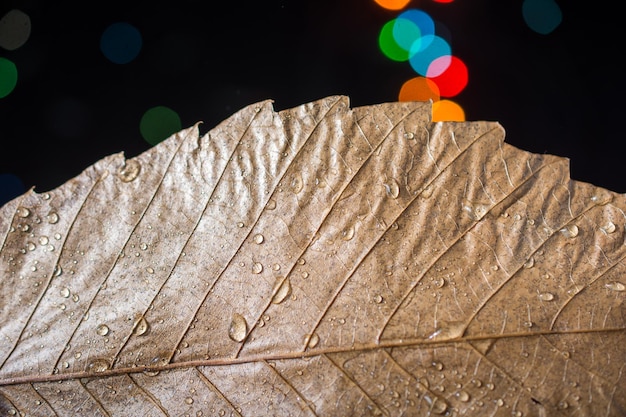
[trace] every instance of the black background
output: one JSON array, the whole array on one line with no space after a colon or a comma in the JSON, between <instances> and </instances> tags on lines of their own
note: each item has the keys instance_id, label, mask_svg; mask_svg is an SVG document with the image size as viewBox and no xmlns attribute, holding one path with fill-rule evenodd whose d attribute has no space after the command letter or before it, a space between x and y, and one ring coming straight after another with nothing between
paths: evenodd
<instances>
[{"instance_id":1,"label":"black background","mask_svg":"<svg viewBox=\"0 0 626 417\"><path fill-rule=\"evenodd\" d=\"M0 100L0 173L16 174L26 187L41 193L57 187L103 157L122 151L130 158L151 147L139 134L139 119L148 108L163 104L179 113L184 128L201 121L202 134L244 106L272 98L276 111L331 95L348 95L353 107L397 100L401 84L416 75L408 63L392 62L379 51L377 37L382 26L401 12L385 10L372 0L280 0L225 3L181 0L172 2L82 2L77 4L43 1L0 1L0 16L17 7L31 17L32 32L27 44L14 51L0 50L0 55L14 61L19 71L18 85L10 95ZM419 8L429 13L446 33L453 53L466 63L469 73L468 87L451 99L463 106L468 121L482 120L499 121L506 130L506 142L530 152L556 154L570 159L572 178L626 193L622 124L623 119L626 65L622 62L624 33L618 10L610 10L600 2L560 2L564 20L554 32L544 36L531 31L522 19L521 1L505 0L454 1L448 4L413 0L406 8ZM144 48L133 62L121 65L106 60L99 48L100 37L107 26L123 20L140 29Z\"/></svg>"}]
</instances>

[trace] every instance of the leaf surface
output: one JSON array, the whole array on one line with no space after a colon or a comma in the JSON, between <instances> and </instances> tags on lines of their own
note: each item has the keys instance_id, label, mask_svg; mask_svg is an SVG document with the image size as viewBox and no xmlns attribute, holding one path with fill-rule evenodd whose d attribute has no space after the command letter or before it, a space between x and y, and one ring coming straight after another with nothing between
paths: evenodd
<instances>
[{"instance_id":1,"label":"leaf surface","mask_svg":"<svg viewBox=\"0 0 626 417\"><path fill-rule=\"evenodd\" d=\"M332 96L277 113L269 100L245 107L201 137L197 125L182 131L137 157L125 159L122 153L106 157L60 187L44 194L31 190L0 208L0 415L69 416L204 416L209 415L404 416L618 416L626 414L625 249L624 195L570 179L567 158L529 153L504 143L504 129L496 122L430 122L430 102L386 103L350 109L347 96Z\"/></svg>"}]
</instances>

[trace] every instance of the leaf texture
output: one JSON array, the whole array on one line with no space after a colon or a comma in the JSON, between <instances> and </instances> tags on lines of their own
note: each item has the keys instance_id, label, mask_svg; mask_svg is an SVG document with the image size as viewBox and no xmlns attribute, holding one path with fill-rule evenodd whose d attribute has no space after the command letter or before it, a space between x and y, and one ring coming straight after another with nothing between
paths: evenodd
<instances>
[{"instance_id":1,"label":"leaf texture","mask_svg":"<svg viewBox=\"0 0 626 417\"><path fill-rule=\"evenodd\" d=\"M386 103L350 109L348 97L332 96L276 113L270 100L247 106L202 136L196 124L129 160L120 153L106 157L60 187L45 193L28 192L0 208L0 414L39 416L365 416L621 416L626 413L625 202L623 195L570 179L567 158L529 153L504 143L504 129L496 122L430 122L430 102Z\"/></svg>"}]
</instances>

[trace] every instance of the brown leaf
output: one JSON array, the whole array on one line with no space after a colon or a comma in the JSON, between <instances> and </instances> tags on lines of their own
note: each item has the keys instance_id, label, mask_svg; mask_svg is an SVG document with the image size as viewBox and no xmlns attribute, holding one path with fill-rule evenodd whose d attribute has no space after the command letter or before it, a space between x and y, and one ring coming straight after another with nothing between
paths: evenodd
<instances>
[{"instance_id":1,"label":"brown leaf","mask_svg":"<svg viewBox=\"0 0 626 417\"><path fill-rule=\"evenodd\" d=\"M552 416L620 416L626 412L625 274L625 197L593 185L569 180L568 159L525 152L503 142L504 131L497 122L430 123L430 103L387 103L350 109L347 97L333 96L276 113L269 100L246 107L200 138L197 126L186 129L137 157L126 160L121 153L104 158L67 183L47 193L29 192L1 207L0 411L2 415L67 416L345 415Z\"/></svg>"}]
</instances>

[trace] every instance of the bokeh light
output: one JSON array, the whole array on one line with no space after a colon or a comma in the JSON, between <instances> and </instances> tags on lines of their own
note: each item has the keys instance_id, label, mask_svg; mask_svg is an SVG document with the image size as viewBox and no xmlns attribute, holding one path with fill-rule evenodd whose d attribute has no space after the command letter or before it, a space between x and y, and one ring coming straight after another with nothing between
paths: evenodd
<instances>
[{"instance_id":1,"label":"bokeh light","mask_svg":"<svg viewBox=\"0 0 626 417\"><path fill-rule=\"evenodd\" d=\"M126 22L119 22L112 24L106 28L101 37L100 46L101 50L105 57L114 63L119 64L125 64L130 62L136 58L142 47L142 38L138 29Z\"/></svg>"},{"instance_id":2,"label":"bokeh light","mask_svg":"<svg viewBox=\"0 0 626 417\"><path fill-rule=\"evenodd\" d=\"M7 50L13 50L17 49L26 43L31 33L31 21L29 16L25 13L17 9L13 9L6 13L0 20L0 47L1 47Z\"/></svg>"},{"instance_id":3,"label":"bokeh light","mask_svg":"<svg viewBox=\"0 0 626 417\"><path fill-rule=\"evenodd\" d=\"M0 206L23 194L26 190L24 185L20 178L13 174L8 173L4 174L0 174Z\"/></svg>"},{"instance_id":4,"label":"bokeh light","mask_svg":"<svg viewBox=\"0 0 626 417\"><path fill-rule=\"evenodd\" d=\"M145 141L146 141L152 145L155 145L166 139L173 134L181 130L182 128L181 120L178 114L173 110L164 106L156 106L146 111L142 117L140 123L140 132Z\"/></svg>"},{"instance_id":5,"label":"bokeh light","mask_svg":"<svg viewBox=\"0 0 626 417\"><path fill-rule=\"evenodd\" d=\"M407 80L402 86L399 93L398 98L399 101L425 101L430 100L437 101L440 99L439 88L435 82L427 78L420 76Z\"/></svg>"},{"instance_id":6,"label":"bokeh light","mask_svg":"<svg viewBox=\"0 0 626 417\"><path fill-rule=\"evenodd\" d=\"M403 12L398 15L397 19L404 19L409 21L413 23L419 29L419 33L421 36L434 35L435 33L435 24L433 20L429 14L421 10L417 9L410 9Z\"/></svg>"},{"instance_id":7,"label":"bokeh light","mask_svg":"<svg viewBox=\"0 0 626 417\"><path fill-rule=\"evenodd\" d=\"M447 100L441 100L433 103L432 108L432 122L447 121L465 121L465 114L463 109L460 105L453 101L445 99Z\"/></svg>"},{"instance_id":8,"label":"bokeh light","mask_svg":"<svg viewBox=\"0 0 626 417\"><path fill-rule=\"evenodd\" d=\"M0 98L3 98L7 96L12 92L16 85L18 76L17 68L13 62L6 58L0 57Z\"/></svg>"},{"instance_id":9,"label":"bokeh light","mask_svg":"<svg viewBox=\"0 0 626 417\"><path fill-rule=\"evenodd\" d=\"M383 25L378 38L380 50L386 57L394 61L401 62L407 61L409 58L409 51L401 47L394 38L394 27L397 19L392 19Z\"/></svg>"},{"instance_id":10,"label":"bokeh light","mask_svg":"<svg viewBox=\"0 0 626 417\"><path fill-rule=\"evenodd\" d=\"M548 34L555 30L560 24L562 20L562 13L560 8L556 2L552 0L524 0L522 4L522 11L523 19L530 29L540 34Z\"/></svg>"},{"instance_id":11,"label":"bokeh light","mask_svg":"<svg viewBox=\"0 0 626 417\"><path fill-rule=\"evenodd\" d=\"M437 76L429 78L436 83L439 88L440 95L443 97L452 97L458 94L467 86L468 80L468 71L464 62L456 56L440 57L449 62L447 69ZM433 61L433 65L438 67L437 60Z\"/></svg>"},{"instance_id":12,"label":"bokeh light","mask_svg":"<svg viewBox=\"0 0 626 417\"><path fill-rule=\"evenodd\" d=\"M409 62L414 71L420 75L427 76L429 66L430 66L433 61L439 58L451 55L451 49L449 44L442 38L436 35L427 35L422 37L420 41L414 43L409 54Z\"/></svg>"},{"instance_id":13,"label":"bokeh light","mask_svg":"<svg viewBox=\"0 0 626 417\"><path fill-rule=\"evenodd\" d=\"M380 6L386 9L391 10L400 10L404 8L411 1L409 0L375 0L376 3Z\"/></svg>"},{"instance_id":14,"label":"bokeh light","mask_svg":"<svg viewBox=\"0 0 626 417\"><path fill-rule=\"evenodd\" d=\"M422 34L419 27L411 20L400 17L397 17L394 22L392 34L394 40L399 47L406 51L410 51L412 44L417 40L421 38Z\"/></svg>"}]
</instances>

